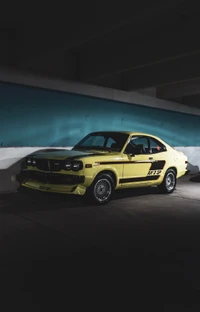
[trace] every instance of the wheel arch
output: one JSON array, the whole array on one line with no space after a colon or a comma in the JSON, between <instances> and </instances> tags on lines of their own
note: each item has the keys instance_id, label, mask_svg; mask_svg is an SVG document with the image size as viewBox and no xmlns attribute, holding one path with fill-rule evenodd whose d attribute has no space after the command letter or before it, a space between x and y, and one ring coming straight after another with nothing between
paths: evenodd
<instances>
[{"instance_id":1,"label":"wheel arch","mask_svg":"<svg viewBox=\"0 0 200 312\"><path fill-rule=\"evenodd\" d=\"M117 176L116 174L113 170L109 169L104 169L98 172L97 173L94 178L95 179L101 174L109 174L112 178L114 182L114 187L116 187L117 183Z\"/></svg>"},{"instance_id":2,"label":"wheel arch","mask_svg":"<svg viewBox=\"0 0 200 312\"><path fill-rule=\"evenodd\" d=\"M177 178L177 172L178 174L177 168L174 166L169 167L166 171L166 172L171 169L174 170L174 171L176 175Z\"/></svg>"}]
</instances>

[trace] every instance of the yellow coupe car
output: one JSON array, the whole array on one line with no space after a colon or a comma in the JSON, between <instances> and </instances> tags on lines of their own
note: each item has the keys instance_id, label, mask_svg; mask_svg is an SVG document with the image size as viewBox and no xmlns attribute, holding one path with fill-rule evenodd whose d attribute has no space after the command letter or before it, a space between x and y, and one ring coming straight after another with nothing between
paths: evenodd
<instances>
[{"instance_id":1,"label":"yellow coupe car","mask_svg":"<svg viewBox=\"0 0 200 312\"><path fill-rule=\"evenodd\" d=\"M27 168L21 171L23 179L22 186L33 189L48 192L83 195L99 204L104 204L110 201L113 195L115 189L142 187L153 186L158 186L160 192L165 193L172 193L175 188L177 179L184 175L187 170L187 157L181 152L177 151L160 139L152 135L142 133L130 132L124 132L104 131L91 133L85 137L71 150L56 150L37 154L33 154L26 158Z\"/></svg>"}]
</instances>

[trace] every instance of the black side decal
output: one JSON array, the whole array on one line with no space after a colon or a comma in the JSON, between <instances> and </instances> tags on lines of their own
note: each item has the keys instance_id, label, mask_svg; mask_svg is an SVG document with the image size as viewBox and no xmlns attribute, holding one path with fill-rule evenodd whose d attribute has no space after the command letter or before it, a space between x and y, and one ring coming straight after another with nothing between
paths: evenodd
<instances>
[{"instance_id":1,"label":"black side decal","mask_svg":"<svg viewBox=\"0 0 200 312\"><path fill-rule=\"evenodd\" d=\"M159 175L156 175L152 176L143 177L131 178L127 178L121 179L120 178L119 183L125 183L134 182L138 182L142 181L140 182L147 181L156 180L161 176Z\"/></svg>"},{"instance_id":2,"label":"black side decal","mask_svg":"<svg viewBox=\"0 0 200 312\"><path fill-rule=\"evenodd\" d=\"M166 161L155 161L157 162L153 162L149 170L160 170L164 168L165 162Z\"/></svg>"},{"instance_id":3,"label":"black side decal","mask_svg":"<svg viewBox=\"0 0 200 312\"><path fill-rule=\"evenodd\" d=\"M148 164L152 163L152 164L149 170L156 170L163 169L164 165L165 165L165 161L164 160L158 161L153 162L149 160L150 161L120 161L104 162L100 162L100 165L117 164L141 164L145 163L143 164L150 163Z\"/></svg>"}]
</instances>

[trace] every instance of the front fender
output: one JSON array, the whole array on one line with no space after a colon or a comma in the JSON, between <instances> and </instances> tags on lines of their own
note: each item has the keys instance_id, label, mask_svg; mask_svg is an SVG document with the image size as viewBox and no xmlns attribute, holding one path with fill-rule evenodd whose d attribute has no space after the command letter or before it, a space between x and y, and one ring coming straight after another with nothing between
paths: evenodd
<instances>
[{"instance_id":1,"label":"front fender","mask_svg":"<svg viewBox=\"0 0 200 312\"><path fill-rule=\"evenodd\" d=\"M97 176L99 174L103 172L112 172L113 175L114 173L116 180L116 188L119 184L119 180L121 176L122 178L123 167L123 163L122 165L118 165L118 168L114 167L116 166L104 165L97 165L93 166L93 168L85 170L85 182L87 187L91 185L94 180Z\"/></svg>"}]
</instances>

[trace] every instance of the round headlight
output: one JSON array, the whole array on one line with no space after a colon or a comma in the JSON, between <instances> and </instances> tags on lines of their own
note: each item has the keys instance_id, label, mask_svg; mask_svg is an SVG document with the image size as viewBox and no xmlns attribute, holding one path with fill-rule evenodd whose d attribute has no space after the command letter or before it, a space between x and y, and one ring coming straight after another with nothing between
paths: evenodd
<instances>
[{"instance_id":1,"label":"round headlight","mask_svg":"<svg viewBox=\"0 0 200 312\"><path fill-rule=\"evenodd\" d=\"M72 168L72 163L68 161L67 160L64 164L64 170L71 170Z\"/></svg>"},{"instance_id":2,"label":"round headlight","mask_svg":"<svg viewBox=\"0 0 200 312\"><path fill-rule=\"evenodd\" d=\"M83 166L82 162L78 161L74 161L76 162L73 162L72 166L72 170L77 171L81 170L83 167Z\"/></svg>"},{"instance_id":3,"label":"round headlight","mask_svg":"<svg viewBox=\"0 0 200 312\"><path fill-rule=\"evenodd\" d=\"M29 164L29 167L32 163L32 162L31 158L27 158L26 162L28 166Z\"/></svg>"},{"instance_id":4,"label":"round headlight","mask_svg":"<svg viewBox=\"0 0 200 312\"><path fill-rule=\"evenodd\" d=\"M32 165L35 166L36 166L36 160L34 160L36 159L32 160Z\"/></svg>"}]
</instances>

